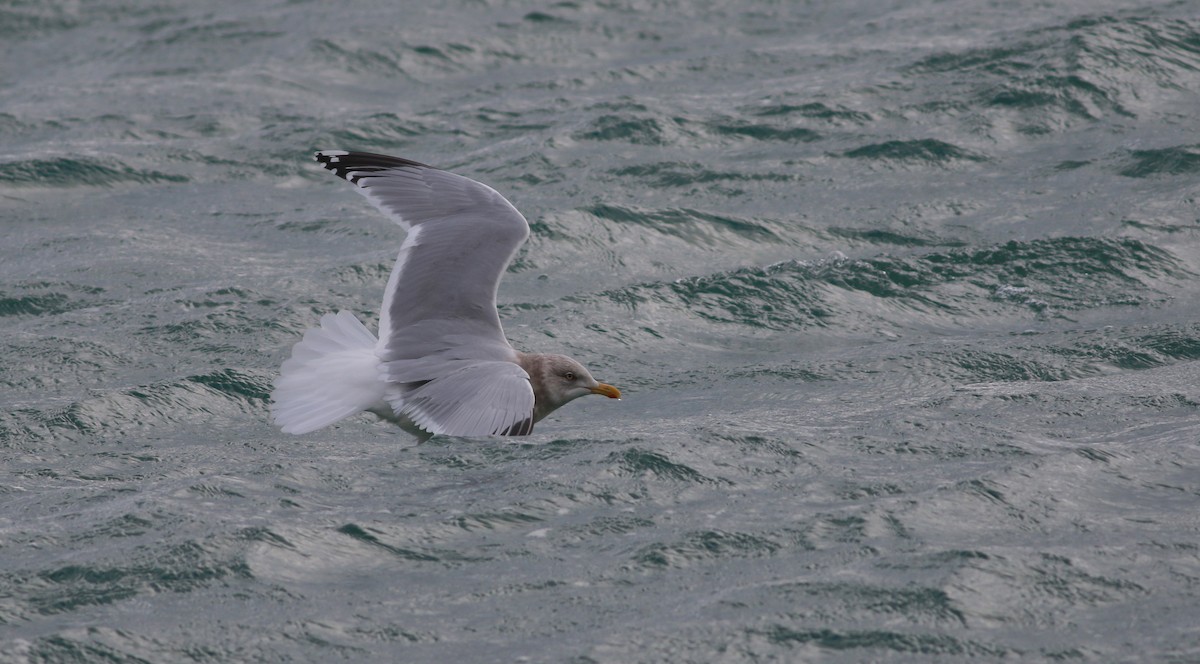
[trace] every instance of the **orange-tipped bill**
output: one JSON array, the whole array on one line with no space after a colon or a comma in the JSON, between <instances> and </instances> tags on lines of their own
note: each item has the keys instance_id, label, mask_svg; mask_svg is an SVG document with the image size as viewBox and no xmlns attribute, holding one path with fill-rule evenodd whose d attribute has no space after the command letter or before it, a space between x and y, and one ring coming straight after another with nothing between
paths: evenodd
<instances>
[{"instance_id":1,"label":"orange-tipped bill","mask_svg":"<svg viewBox=\"0 0 1200 664\"><path fill-rule=\"evenodd\" d=\"M599 383L596 387L591 388L591 393L602 395L610 398L619 399L621 398L621 392L615 387L611 385L603 383Z\"/></svg>"}]
</instances>

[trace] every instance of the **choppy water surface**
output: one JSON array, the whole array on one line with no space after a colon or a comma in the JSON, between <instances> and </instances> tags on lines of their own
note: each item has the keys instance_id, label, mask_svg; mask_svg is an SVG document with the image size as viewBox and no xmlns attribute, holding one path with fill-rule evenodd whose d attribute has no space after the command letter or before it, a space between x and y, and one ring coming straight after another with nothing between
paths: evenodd
<instances>
[{"instance_id":1,"label":"choppy water surface","mask_svg":"<svg viewBox=\"0 0 1200 664\"><path fill-rule=\"evenodd\" d=\"M222 3L15 2L0 6L0 438L5 479L0 497L0 659L7 661L481 661L646 662L1063 660L1068 661L1200 661L1200 320L1196 283L1200 270L1200 13L1191 2L717 2L507 3ZM416 439L364 416L303 438L279 434L267 421L267 396L279 362L320 314L346 307L371 322L403 233L310 160L319 147L395 153L470 175L500 189L529 217L534 233L501 286L502 318L518 348L572 353L627 394L621 403L588 398L562 409L526 440Z\"/></svg>"}]
</instances>

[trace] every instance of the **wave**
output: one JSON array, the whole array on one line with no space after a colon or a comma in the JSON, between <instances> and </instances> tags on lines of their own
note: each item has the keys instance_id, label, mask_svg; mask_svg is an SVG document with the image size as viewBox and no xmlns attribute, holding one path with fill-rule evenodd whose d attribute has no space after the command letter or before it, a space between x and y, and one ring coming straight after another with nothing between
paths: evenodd
<instances>
[{"instance_id":1,"label":"wave","mask_svg":"<svg viewBox=\"0 0 1200 664\"><path fill-rule=\"evenodd\" d=\"M1127 15L1094 17L1013 35L1011 44L1000 47L979 48L933 54L906 68L908 75L951 78L953 82L921 88L953 90L960 99L965 88L969 107L977 108L994 121L1008 120L1023 134L1043 134L1107 118L1135 118L1158 109L1146 101L1194 87L1200 80L1200 21L1150 16ZM952 104L953 100L934 100Z\"/></svg>"},{"instance_id":2,"label":"wave","mask_svg":"<svg viewBox=\"0 0 1200 664\"><path fill-rule=\"evenodd\" d=\"M169 424L193 423L211 426L213 417L222 412L234 420L250 414L260 418L270 391L274 373L260 372L252 373L227 368L179 379L124 389L107 391L85 398L73 401L61 408L16 408L0 416L0 442L26 444L39 440L84 437L121 437Z\"/></svg>"},{"instance_id":3,"label":"wave","mask_svg":"<svg viewBox=\"0 0 1200 664\"><path fill-rule=\"evenodd\" d=\"M888 308L913 310L938 318L961 318L1024 309L1043 316L1107 306L1145 306L1166 297L1159 292L1160 281L1185 279L1192 274L1170 252L1138 240L1070 237L1007 243L980 249L959 248L905 257L885 255L866 259L836 259L816 262L790 261L759 268L744 268L664 282L644 283L573 300L597 300L616 304L635 311L644 306L664 307L708 322L774 330L847 325L874 307L845 299L851 294L869 297Z\"/></svg>"},{"instance_id":4,"label":"wave","mask_svg":"<svg viewBox=\"0 0 1200 664\"><path fill-rule=\"evenodd\" d=\"M47 159L29 159L0 163L0 185L65 187L82 186L109 186L122 183L139 183L143 184L164 182L177 183L189 181L186 176L164 173L158 171L132 168L114 159L99 159L84 157L60 157Z\"/></svg>"}]
</instances>

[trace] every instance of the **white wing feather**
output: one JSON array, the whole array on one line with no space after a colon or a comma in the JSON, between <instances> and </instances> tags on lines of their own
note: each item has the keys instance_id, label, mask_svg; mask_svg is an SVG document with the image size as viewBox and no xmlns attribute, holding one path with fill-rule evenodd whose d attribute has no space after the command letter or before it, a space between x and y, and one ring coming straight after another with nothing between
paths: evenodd
<instances>
[{"instance_id":1,"label":"white wing feather","mask_svg":"<svg viewBox=\"0 0 1200 664\"><path fill-rule=\"evenodd\" d=\"M487 186L464 177L404 159L368 153L329 151L316 153L317 162L353 184L373 204L408 232L385 290L377 352L384 380L393 385L387 396L396 414L408 418L426 431L456 435L485 435L499 433L528 433L531 428L534 397L528 374L515 363L517 355L505 338L496 308L496 292L501 275L530 232L526 220L505 198Z\"/></svg>"}]
</instances>

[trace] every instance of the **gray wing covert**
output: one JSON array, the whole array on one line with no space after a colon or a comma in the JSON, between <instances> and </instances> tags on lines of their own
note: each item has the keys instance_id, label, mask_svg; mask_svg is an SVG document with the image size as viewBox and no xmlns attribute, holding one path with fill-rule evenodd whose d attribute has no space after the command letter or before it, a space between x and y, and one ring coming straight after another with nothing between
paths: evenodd
<instances>
[{"instance_id":1,"label":"gray wing covert","mask_svg":"<svg viewBox=\"0 0 1200 664\"><path fill-rule=\"evenodd\" d=\"M409 419L419 427L431 433L465 436L508 435L523 435L531 432L533 424L534 395L526 372L511 361L449 363L449 372L425 383L417 384L392 405L396 413Z\"/></svg>"}]
</instances>

